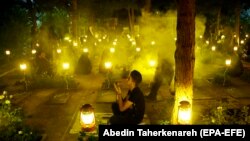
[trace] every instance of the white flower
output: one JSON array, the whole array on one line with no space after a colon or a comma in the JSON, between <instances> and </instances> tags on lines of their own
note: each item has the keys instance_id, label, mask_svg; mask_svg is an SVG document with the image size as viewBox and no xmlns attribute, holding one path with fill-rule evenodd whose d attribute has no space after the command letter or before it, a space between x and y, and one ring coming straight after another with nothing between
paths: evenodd
<instances>
[{"instance_id":1,"label":"white flower","mask_svg":"<svg viewBox=\"0 0 250 141\"><path fill-rule=\"evenodd\" d=\"M23 131L18 131L18 134L23 134Z\"/></svg>"},{"instance_id":2,"label":"white flower","mask_svg":"<svg viewBox=\"0 0 250 141\"><path fill-rule=\"evenodd\" d=\"M0 101L2 98L3 100L5 96L4 95L0 95Z\"/></svg>"},{"instance_id":3,"label":"white flower","mask_svg":"<svg viewBox=\"0 0 250 141\"><path fill-rule=\"evenodd\" d=\"M218 106L217 109L218 110L222 110L222 106Z\"/></svg>"},{"instance_id":4,"label":"white flower","mask_svg":"<svg viewBox=\"0 0 250 141\"><path fill-rule=\"evenodd\" d=\"M11 103L10 100L5 100L5 104L10 104Z\"/></svg>"},{"instance_id":5,"label":"white flower","mask_svg":"<svg viewBox=\"0 0 250 141\"><path fill-rule=\"evenodd\" d=\"M6 95L7 93L7 91L3 91L3 95Z\"/></svg>"}]
</instances>

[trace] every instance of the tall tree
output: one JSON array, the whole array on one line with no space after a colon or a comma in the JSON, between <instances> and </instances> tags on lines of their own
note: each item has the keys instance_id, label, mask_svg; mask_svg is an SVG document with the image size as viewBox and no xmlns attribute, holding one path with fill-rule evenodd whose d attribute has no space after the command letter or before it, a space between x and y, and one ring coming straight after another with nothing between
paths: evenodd
<instances>
[{"instance_id":1,"label":"tall tree","mask_svg":"<svg viewBox=\"0 0 250 141\"><path fill-rule=\"evenodd\" d=\"M78 42L78 36L77 23L78 19L77 4L77 0L72 0L72 36L74 41Z\"/></svg>"},{"instance_id":2,"label":"tall tree","mask_svg":"<svg viewBox=\"0 0 250 141\"><path fill-rule=\"evenodd\" d=\"M191 110L192 108L193 90L193 78L195 59L195 0L177 0L177 38L175 56L175 100L172 118L172 124L178 124L178 107L180 102L184 100L189 102L191 106Z\"/></svg>"}]
</instances>

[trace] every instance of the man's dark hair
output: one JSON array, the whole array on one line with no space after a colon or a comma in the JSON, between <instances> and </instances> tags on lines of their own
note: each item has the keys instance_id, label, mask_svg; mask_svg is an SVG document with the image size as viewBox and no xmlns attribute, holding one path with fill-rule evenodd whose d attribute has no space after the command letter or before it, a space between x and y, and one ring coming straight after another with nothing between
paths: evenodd
<instances>
[{"instance_id":1,"label":"man's dark hair","mask_svg":"<svg viewBox=\"0 0 250 141\"><path fill-rule=\"evenodd\" d=\"M140 72L136 70L132 70L134 71L131 71L130 75L133 80L136 84L137 85L141 83L142 81L142 76Z\"/></svg>"}]
</instances>

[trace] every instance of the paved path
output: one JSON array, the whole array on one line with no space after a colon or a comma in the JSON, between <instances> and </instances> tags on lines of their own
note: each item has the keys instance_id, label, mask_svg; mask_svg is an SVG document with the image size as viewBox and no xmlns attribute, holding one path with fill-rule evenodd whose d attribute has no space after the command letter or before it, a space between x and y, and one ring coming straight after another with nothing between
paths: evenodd
<instances>
[{"instance_id":1,"label":"paved path","mask_svg":"<svg viewBox=\"0 0 250 141\"><path fill-rule=\"evenodd\" d=\"M24 109L27 123L28 124L46 134L46 141L76 141L78 136L77 132L79 128L79 109L82 104L89 103L93 105L96 113L100 116L101 115L110 114L111 112L110 104L115 100L114 94L110 91L99 91L104 81L104 76L100 74L91 74L84 76L76 76L75 79L80 84L78 88L67 93L62 89L44 89L20 94L16 100L16 103L20 105ZM212 105L214 103L221 99L227 99L237 106L238 105L250 104L249 84L241 81L237 78L233 78L234 85L231 87L223 87L211 85L206 79L196 79L194 86L194 114L196 117L200 116L202 109ZM147 102L146 107L148 118L151 120L159 120L160 117L165 118L170 111L165 110L167 106L171 105L169 100L174 98L168 91L168 86L162 86L159 91L158 97L159 101L155 102ZM157 112L161 112L164 114L156 117L159 119L150 118ZM146 95L150 89L145 89L145 93Z\"/></svg>"}]
</instances>

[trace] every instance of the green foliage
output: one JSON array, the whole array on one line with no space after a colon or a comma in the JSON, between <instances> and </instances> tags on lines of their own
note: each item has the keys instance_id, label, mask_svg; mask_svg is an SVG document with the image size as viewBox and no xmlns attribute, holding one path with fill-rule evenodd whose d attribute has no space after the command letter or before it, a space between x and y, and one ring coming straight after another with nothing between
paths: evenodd
<instances>
[{"instance_id":1,"label":"green foliage","mask_svg":"<svg viewBox=\"0 0 250 141\"><path fill-rule=\"evenodd\" d=\"M15 107L11 104L11 101L12 95L8 95L7 92L8 91L4 91L2 95L0 95L0 140L3 141L38 141L41 139L41 135L37 132L34 130L33 130L28 126L23 123L23 116L21 108Z\"/></svg>"},{"instance_id":2,"label":"green foliage","mask_svg":"<svg viewBox=\"0 0 250 141\"><path fill-rule=\"evenodd\" d=\"M224 83L224 86L230 86L231 84L230 77L227 73L227 72L222 73L218 72L220 73L215 74L213 78L208 80L210 81L210 82L215 85L223 86Z\"/></svg>"},{"instance_id":3,"label":"green foliage","mask_svg":"<svg viewBox=\"0 0 250 141\"><path fill-rule=\"evenodd\" d=\"M248 71L244 71L242 75L241 74L240 78L245 81L250 83L250 72Z\"/></svg>"},{"instance_id":4,"label":"green foliage","mask_svg":"<svg viewBox=\"0 0 250 141\"><path fill-rule=\"evenodd\" d=\"M78 141L98 141L98 134L96 133L89 133L82 131L80 131L79 134Z\"/></svg>"},{"instance_id":5,"label":"green foliage","mask_svg":"<svg viewBox=\"0 0 250 141\"><path fill-rule=\"evenodd\" d=\"M12 51L12 55L16 56L21 55L23 54L19 53L23 51L23 47L27 47L31 38L30 33L31 26L31 22L28 16L29 15L27 10L19 6L13 6L13 7L2 13L3 17L1 17L2 21L0 27L0 45L2 48L0 49L2 52L2 49L9 49Z\"/></svg>"},{"instance_id":6,"label":"green foliage","mask_svg":"<svg viewBox=\"0 0 250 141\"><path fill-rule=\"evenodd\" d=\"M230 108L229 104L224 102L225 103L221 103L217 106L211 108L207 110L205 114L202 116L202 120L204 124L209 124L222 125L239 124L249 124L250 122L249 106L243 106L239 108Z\"/></svg>"},{"instance_id":7,"label":"green foliage","mask_svg":"<svg viewBox=\"0 0 250 141\"><path fill-rule=\"evenodd\" d=\"M68 76L56 76L52 77L48 76L36 76L35 79L31 80L30 88L33 89L50 88L66 88L68 84L69 89L70 88L75 88L77 87L77 83L76 82L72 77Z\"/></svg>"}]
</instances>

